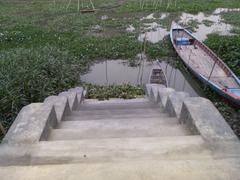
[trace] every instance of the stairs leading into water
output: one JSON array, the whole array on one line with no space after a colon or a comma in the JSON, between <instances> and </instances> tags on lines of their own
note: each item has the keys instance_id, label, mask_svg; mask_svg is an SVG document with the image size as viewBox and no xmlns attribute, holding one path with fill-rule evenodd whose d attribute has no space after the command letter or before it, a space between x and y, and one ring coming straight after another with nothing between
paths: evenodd
<instances>
[{"instance_id":1,"label":"stairs leading into water","mask_svg":"<svg viewBox=\"0 0 240 180\"><path fill-rule=\"evenodd\" d=\"M46 130L44 130L45 136L41 135L41 140L36 143L31 144L27 162L29 166L17 166L17 173L13 173L12 180L18 179L17 174L25 172L22 177L26 179L43 179L61 178L93 180L94 179L114 180L127 179L138 180L142 179L146 180L153 179L207 179L211 180L228 179L233 179L239 175L238 169L240 164L239 157L234 153L223 152L217 153L213 149L205 137L209 137L214 136L215 127L210 127L214 122L209 123L209 132L200 128L206 126L201 124L202 118L195 117L195 110L188 111L188 105L186 100L189 96L183 93L176 93L172 89L154 86L147 90L147 96L130 100L116 99L112 99L104 101L83 98L82 92L74 95L71 91L62 94L69 100L64 101L62 97L61 102L69 102L69 106L62 106L57 96L48 100L54 101L56 113L58 118L57 122L48 125ZM14 170L14 166L0 168L0 174L9 173ZM221 144L226 137L229 141L232 136L231 132L227 129L221 139ZM217 119L218 127L222 127L222 119L215 116ZM206 102L202 98L190 102L204 103ZM206 107L211 112L212 106ZM47 174L43 177L41 172L45 172ZM21 152L20 146L16 151ZM22 158L24 163L25 152ZM6 141L11 140L7 136ZM25 151L29 152L24 145ZM184 101L184 108L181 107ZM183 109L179 114L179 109ZM216 133L220 132L216 129Z\"/></svg>"},{"instance_id":2,"label":"stairs leading into water","mask_svg":"<svg viewBox=\"0 0 240 180\"><path fill-rule=\"evenodd\" d=\"M146 99L138 99L134 100L113 100L113 102L109 101L91 101L86 100L77 108L78 110L74 111L68 116L58 125L56 129L51 130L48 140L50 141L63 140L72 140L104 138L113 138L154 137L179 136L190 135L190 133L184 125L180 125L176 118L170 117L169 118L168 114L163 112L163 108L150 102Z\"/></svg>"},{"instance_id":3,"label":"stairs leading into water","mask_svg":"<svg viewBox=\"0 0 240 180\"><path fill-rule=\"evenodd\" d=\"M197 159L210 157L210 151L205 147L205 143L201 136L192 134L186 125L180 123L176 117L170 117L169 115L160 104L152 102L147 97L129 100L115 99L105 101L101 101L89 99L85 99L79 106L61 121L55 128L50 130L48 137L45 141L41 141L36 147L34 152L35 156L31 161L38 164L44 163L46 160L54 164L68 161L76 162L103 163L117 161L121 162L138 161L142 161L179 159Z\"/></svg>"}]
</instances>

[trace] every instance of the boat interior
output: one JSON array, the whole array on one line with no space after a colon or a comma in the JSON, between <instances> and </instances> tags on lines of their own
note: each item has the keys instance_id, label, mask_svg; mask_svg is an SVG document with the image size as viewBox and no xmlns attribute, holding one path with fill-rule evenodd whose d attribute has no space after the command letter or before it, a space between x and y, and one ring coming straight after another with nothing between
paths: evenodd
<instances>
[{"instance_id":1,"label":"boat interior","mask_svg":"<svg viewBox=\"0 0 240 180\"><path fill-rule=\"evenodd\" d=\"M215 54L204 45L193 37L188 32L183 29L174 29L173 32L173 37L174 45L179 55L185 63L189 66L196 72L200 74L213 83L222 89L236 89L231 93L239 91L235 94L239 96L240 90L240 86L239 84L232 75L231 71L228 68Z\"/></svg>"},{"instance_id":2,"label":"boat interior","mask_svg":"<svg viewBox=\"0 0 240 180\"><path fill-rule=\"evenodd\" d=\"M158 84L162 84L166 86L166 79L162 70L163 69L153 69L152 72L150 79L150 83Z\"/></svg>"}]
</instances>

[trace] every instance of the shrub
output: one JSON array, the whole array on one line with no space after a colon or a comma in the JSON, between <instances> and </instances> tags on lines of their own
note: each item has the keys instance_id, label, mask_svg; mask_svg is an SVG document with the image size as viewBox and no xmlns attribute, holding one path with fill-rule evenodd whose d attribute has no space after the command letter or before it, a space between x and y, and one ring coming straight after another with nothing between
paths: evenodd
<instances>
[{"instance_id":1,"label":"shrub","mask_svg":"<svg viewBox=\"0 0 240 180\"><path fill-rule=\"evenodd\" d=\"M31 48L29 49L19 48L2 51L0 53L0 113L1 111L0 119L7 128L15 117L21 108L29 103L42 101L46 96L52 95L76 85L79 78L79 72L81 69L83 61L78 60L78 59L70 54L66 51L61 51L56 48L47 46L40 48Z\"/></svg>"}]
</instances>

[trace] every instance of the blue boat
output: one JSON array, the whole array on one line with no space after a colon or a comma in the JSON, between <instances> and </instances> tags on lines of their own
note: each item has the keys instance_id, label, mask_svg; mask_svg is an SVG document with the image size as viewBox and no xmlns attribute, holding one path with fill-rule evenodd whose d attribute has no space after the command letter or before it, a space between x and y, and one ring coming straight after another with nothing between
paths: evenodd
<instances>
[{"instance_id":1,"label":"blue boat","mask_svg":"<svg viewBox=\"0 0 240 180\"><path fill-rule=\"evenodd\" d=\"M240 81L238 78L224 62L212 51L205 45L195 37L187 30L179 25L177 23L173 22L171 27L170 34L171 41L175 50L184 63L193 74L206 85L207 85L215 91L221 96L238 106L240 106Z\"/></svg>"}]
</instances>

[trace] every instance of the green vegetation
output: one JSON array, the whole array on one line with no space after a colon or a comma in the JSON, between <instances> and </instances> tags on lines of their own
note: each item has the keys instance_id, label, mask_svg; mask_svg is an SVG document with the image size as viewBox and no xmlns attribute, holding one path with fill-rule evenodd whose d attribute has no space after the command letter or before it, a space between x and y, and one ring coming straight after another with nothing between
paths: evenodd
<instances>
[{"instance_id":1,"label":"green vegetation","mask_svg":"<svg viewBox=\"0 0 240 180\"><path fill-rule=\"evenodd\" d=\"M98 85L88 84L84 84L84 87L87 88L88 96L88 98L103 100L105 100L111 98L117 98L130 99L138 97L142 97L145 94L143 86L134 86L129 84L117 85L102 86Z\"/></svg>"},{"instance_id":2,"label":"green vegetation","mask_svg":"<svg viewBox=\"0 0 240 180\"><path fill-rule=\"evenodd\" d=\"M209 20L203 20L202 23L207 26L209 27L215 22L213 22Z\"/></svg>"},{"instance_id":3,"label":"green vegetation","mask_svg":"<svg viewBox=\"0 0 240 180\"><path fill-rule=\"evenodd\" d=\"M240 137L240 120L239 122L240 116L240 110L237 110L239 109L233 107L229 104L217 94L213 91L211 89L207 88L204 92L205 92L206 96L213 102L216 107L226 120L233 130L238 137Z\"/></svg>"},{"instance_id":4,"label":"green vegetation","mask_svg":"<svg viewBox=\"0 0 240 180\"><path fill-rule=\"evenodd\" d=\"M238 11L231 11L233 12L222 13L222 17L224 18L225 22L229 23L230 24L240 26L240 12Z\"/></svg>"},{"instance_id":5,"label":"green vegetation","mask_svg":"<svg viewBox=\"0 0 240 180\"><path fill-rule=\"evenodd\" d=\"M12 121L23 106L33 102L41 102L48 96L58 93L77 85L79 77L78 72L80 71L84 71L84 61L80 60L66 51L62 51L59 49L47 46L40 48L31 48L27 49L21 48L10 49L7 51L0 51L0 84L1 82L0 91L0 113L1 111L0 117L1 121L5 127L9 127Z\"/></svg>"},{"instance_id":6,"label":"green vegetation","mask_svg":"<svg viewBox=\"0 0 240 180\"><path fill-rule=\"evenodd\" d=\"M206 43L215 53L219 55L230 68L235 72L237 76L240 76L240 37L239 35L233 36L222 36L214 34L211 34L206 41ZM221 98L215 93L211 90L209 89L205 91L205 92L207 96L215 105L222 114L237 135L240 137L240 113L239 109L232 107Z\"/></svg>"},{"instance_id":7,"label":"green vegetation","mask_svg":"<svg viewBox=\"0 0 240 180\"><path fill-rule=\"evenodd\" d=\"M222 0L200 0L202 1L196 0L177 0L169 1L165 0L161 1L153 0L138 1L132 0L130 0L123 4L120 9L122 12L129 11L144 11L142 10L148 11L155 10L173 12L182 11L195 13L201 11L210 11L214 10L219 7L231 8L235 8L240 6L240 2L237 0L230 0L226 1ZM140 3L140 2L144 2L145 3Z\"/></svg>"},{"instance_id":8,"label":"green vegetation","mask_svg":"<svg viewBox=\"0 0 240 180\"><path fill-rule=\"evenodd\" d=\"M211 49L222 58L227 65L239 76L240 76L240 35L232 36L221 36L216 34L212 34L210 35L209 35L207 40L205 41L206 43L210 48Z\"/></svg>"}]
</instances>

